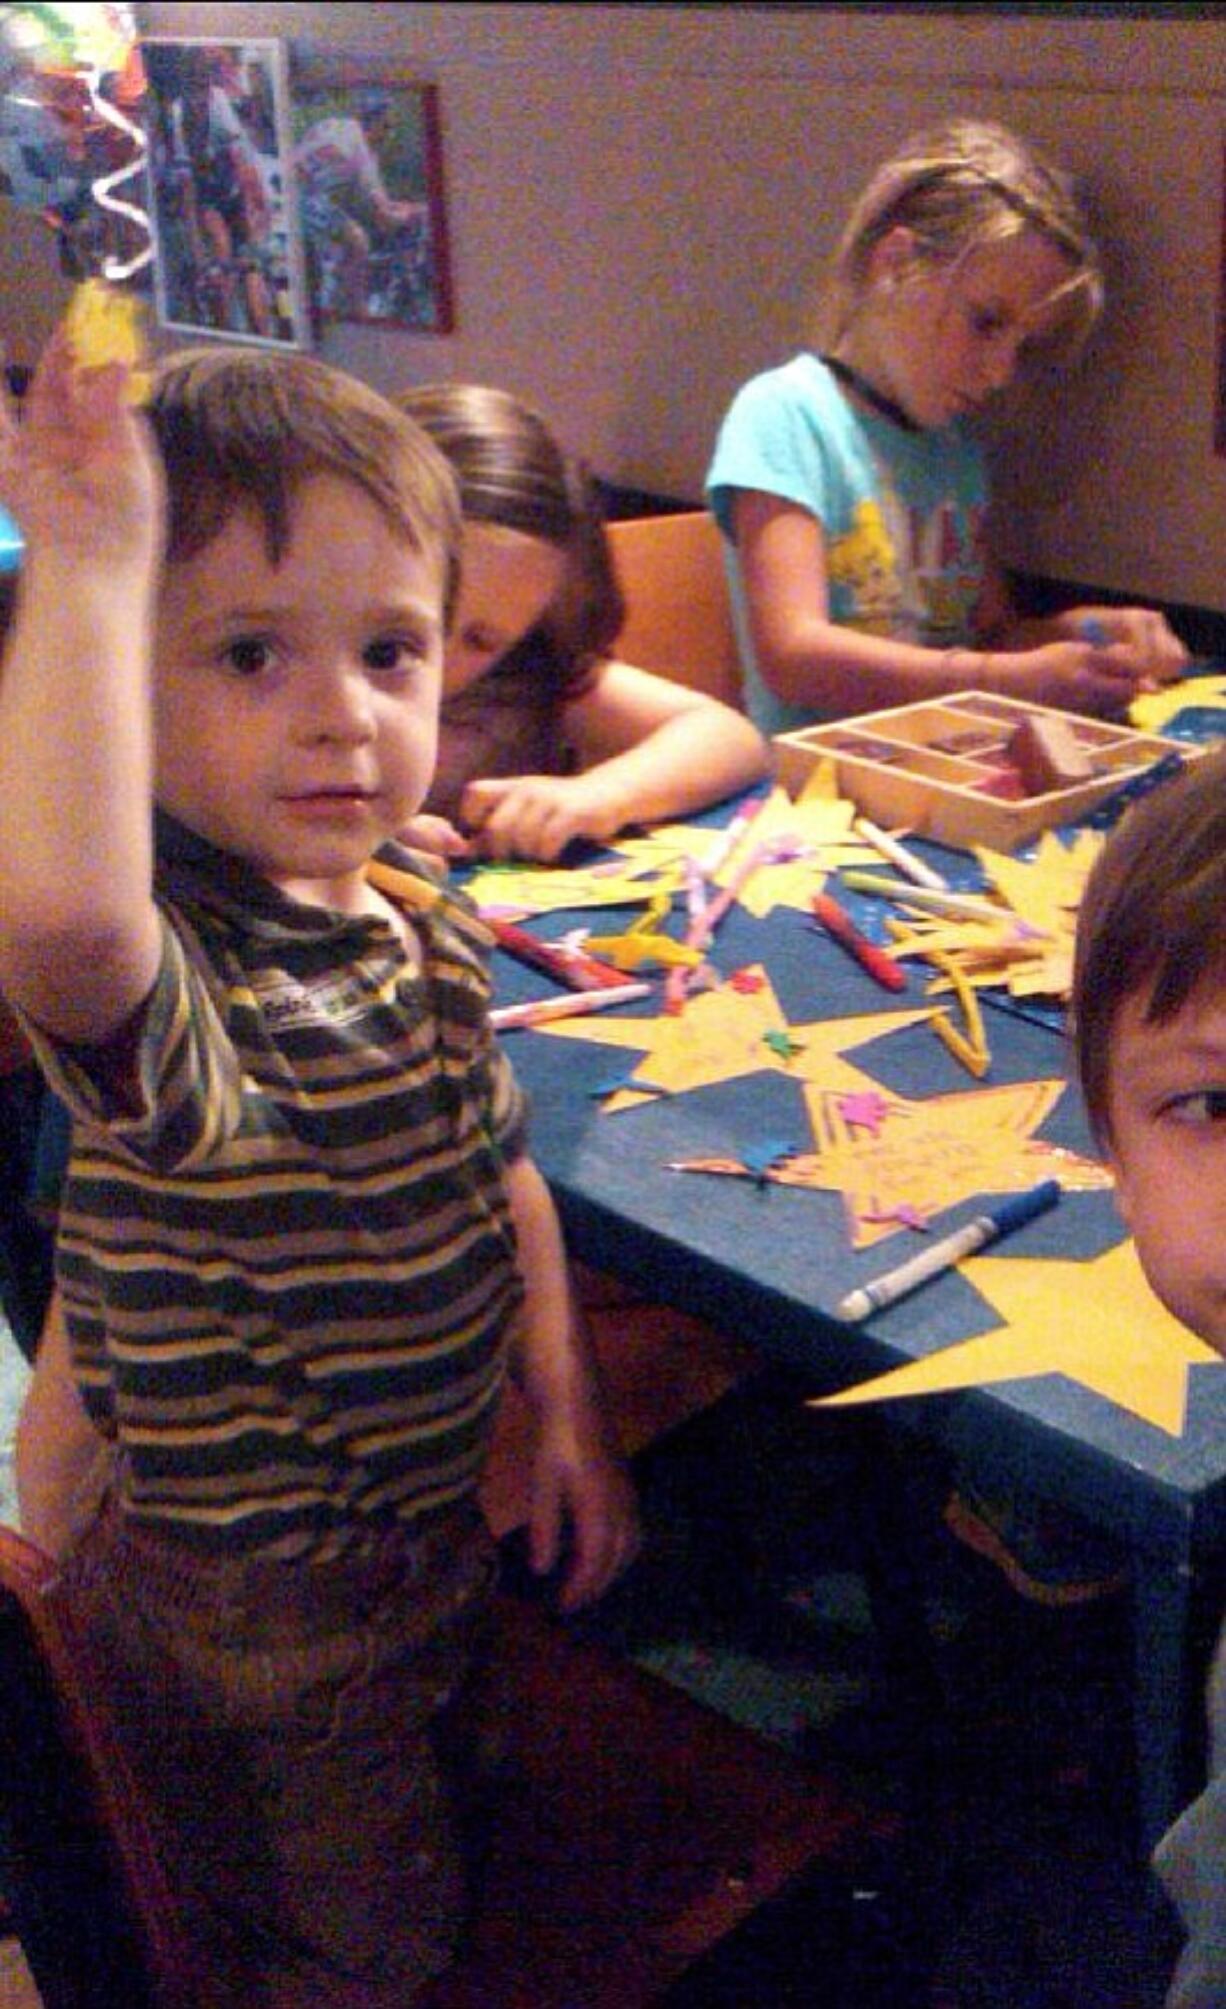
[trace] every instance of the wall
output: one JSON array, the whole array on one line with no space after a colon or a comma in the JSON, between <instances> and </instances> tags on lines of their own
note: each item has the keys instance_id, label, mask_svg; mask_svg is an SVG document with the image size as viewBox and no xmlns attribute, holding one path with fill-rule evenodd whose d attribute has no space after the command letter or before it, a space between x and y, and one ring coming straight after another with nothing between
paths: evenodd
<instances>
[{"instance_id":1,"label":"wall","mask_svg":"<svg viewBox=\"0 0 1226 2009\"><path fill-rule=\"evenodd\" d=\"M303 36L385 54L441 84L458 331L447 339L347 324L327 332L323 352L385 388L438 376L495 380L539 403L609 480L696 498L720 416L739 381L801 345L820 268L851 196L878 158L918 125L957 109L1013 122L1077 175L1106 252L1111 299L1107 322L1075 376L1033 394L998 468L1009 510L1008 555L1028 569L1154 597L1226 610L1226 458L1213 452L1226 96L1226 21L984 14L705 6L156 4L136 8L144 33ZM0 262L10 352L20 355L29 329L53 313L57 284L30 281L55 261L21 217L19 264Z\"/></svg>"}]
</instances>

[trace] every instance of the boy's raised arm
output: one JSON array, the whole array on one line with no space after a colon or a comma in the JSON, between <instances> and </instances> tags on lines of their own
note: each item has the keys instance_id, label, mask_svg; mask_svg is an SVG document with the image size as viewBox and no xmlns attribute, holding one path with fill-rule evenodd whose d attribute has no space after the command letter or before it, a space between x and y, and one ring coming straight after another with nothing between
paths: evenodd
<instances>
[{"instance_id":1,"label":"boy's raised arm","mask_svg":"<svg viewBox=\"0 0 1226 2009\"><path fill-rule=\"evenodd\" d=\"M146 997L156 975L159 933L152 898L152 740L150 690L153 616L161 537L161 488L156 452L144 423L125 402L126 369L77 370L62 332L54 338L31 387L21 421L6 413L0 443L0 492L22 530L25 546L16 613L0 680L0 987L51 1032L72 1041L103 1042L119 1029Z\"/></svg>"}]
</instances>

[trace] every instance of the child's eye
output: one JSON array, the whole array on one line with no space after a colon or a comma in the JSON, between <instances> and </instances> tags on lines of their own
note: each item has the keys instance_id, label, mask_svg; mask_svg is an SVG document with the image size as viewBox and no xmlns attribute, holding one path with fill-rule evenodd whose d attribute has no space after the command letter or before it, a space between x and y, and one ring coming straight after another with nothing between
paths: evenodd
<instances>
[{"instance_id":1,"label":"child's eye","mask_svg":"<svg viewBox=\"0 0 1226 2009\"><path fill-rule=\"evenodd\" d=\"M1177 1122L1192 1125L1210 1125L1222 1122L1226 1115L1226 1087L1205 1090L1189 1095L1177 1097L1165 1106L1164 1114Z\"/></svg>"},{"instance_id":2,"label":"child's eye","mask_svg":"<svg viewBox=\"0 0 1226 2009\"><path fill-rule=\"evenodd\" d=\"M379 637L367 644L363 652L363 661L368 669L381 674L396 673L406 675L421 662L426 653L425 645L419 637L404 635L389 635Z\"/></svg>"},{"instance_id":3,"label":"child's eye","mask_svg":"<svg viewBox=\"0 0 1226 2009\"><path fill-rule=\"evenodd\" d=\"M267 638L258 636L241 636L233 639L225 646L224 660L228 667L240 678L249 678L257 676L266 671L276 659L276 652L273 645Z\"/></svg>"}]
</instances>

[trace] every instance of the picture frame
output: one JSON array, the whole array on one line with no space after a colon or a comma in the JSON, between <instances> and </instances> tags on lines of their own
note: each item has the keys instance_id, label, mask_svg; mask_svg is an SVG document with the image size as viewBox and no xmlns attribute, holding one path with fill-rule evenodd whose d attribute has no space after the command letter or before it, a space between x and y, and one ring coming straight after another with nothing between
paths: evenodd
<instances>
[{"instance_id":1,"label":"picture frame","mask_svg":"<svg viewBox=\"0 0 1226 2009\"><path fill-rule=\"evenodd\" d=\"M1217 386L1214 438L1215 451L1220 455L1226 456L1226 141L1223 147L1222 204L1222 230L1219 280Z\"/></svg>"},{"instance_id":2,"label":"picture frame","mask_svg":"<svg viewBox=\"0 0 1226 2009\"><path fill-rule=\"evenodd\" d=\"M154 37L141 40L147 80L148 208L154 249L153 286L158 320L168 330L284 348L307 346L311 332L292 166L286 51L283 41L267 38Z\"/></svg>"},{"instance_id":3,"label":"picture frame","mask_svg":"<svg viewBox=\"0 0 1226 2009\"><path fill-rule=\"evenodd\" d=\"M308 290L316 325L337 321L388 324L426 334L450 334L455 325L444 181L438 86L388 58L294 41L290 54L291 125L300 223Z\"/></svg>"}]
</instances>

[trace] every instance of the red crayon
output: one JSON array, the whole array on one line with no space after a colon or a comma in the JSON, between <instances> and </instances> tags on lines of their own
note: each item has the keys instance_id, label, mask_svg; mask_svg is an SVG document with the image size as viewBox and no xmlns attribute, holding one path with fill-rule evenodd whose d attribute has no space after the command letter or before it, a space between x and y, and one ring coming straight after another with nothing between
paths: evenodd
<instances>
[{"instance_id":1,"label":"red crayon","mask_svg":"<svg viewBox=\"0 0 1226 2009\"><path fill-rule=\"evenodd\" d=\"M906 987L907 975L886 951L863 936L833 897L825 893L812 895L811 905L814 915L834 939L842 945L876 981L889 990L897 992Z\"/></svg>"}]
</instances>

